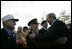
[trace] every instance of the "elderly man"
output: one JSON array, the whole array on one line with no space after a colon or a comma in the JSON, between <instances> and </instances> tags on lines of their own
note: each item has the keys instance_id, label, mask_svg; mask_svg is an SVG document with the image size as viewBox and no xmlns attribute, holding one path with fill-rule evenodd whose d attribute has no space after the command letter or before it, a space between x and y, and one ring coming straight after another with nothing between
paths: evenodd
<instances>
[{"instance_id":1,"label":"elderly man","mask_svg":"<svg viewBox=\"0 0 72 49\"><path fill-rule=\"evenodd\" d=\"M16 21L17 23L18 19L16 19L12 16L14 15L7 15L2 18L3 28L1 30L1 48L17 48L16 40L15 33L12 31L15 29Z\"/></svg>"},{"instance_id":2,"label":"elderly man","mask_svg":"<svg viewBox=\"0 0 72 49\"><path fill-rule=\"evenodd\" d=\"M33 19L28 23L29 29L28 35L26 36L27 46L29 48L35 48L36 46L36 42L33 42L33 39L29 37L32 37L29 35L33 34L33 36L37 34L38 34L38 26L39 22L38 24L36 17L35 19Z\"/></svg>"},{"instance_id":3,"label":"elderly man","mask_svg":"<svg viewBox=\"0 0 72 49\"><path fill-rule=\"evenodd\" d=\"M56 45L58 48L69 48L70 46L68 46L67 44L70 44L70 38L72 37L70 36L70 31L67 29L67 27L65 23L57 19L56 19L56 15L54 13L50 13L47 15L47 22L52 26L50 27L49 31L51 33L52 37L55 40L55 39L59 39L60 43L57 43L57 45ZM63 38L61 39L61 38ZM68 43L66 44L66 43Z\"/></svg>"}]
</instances>

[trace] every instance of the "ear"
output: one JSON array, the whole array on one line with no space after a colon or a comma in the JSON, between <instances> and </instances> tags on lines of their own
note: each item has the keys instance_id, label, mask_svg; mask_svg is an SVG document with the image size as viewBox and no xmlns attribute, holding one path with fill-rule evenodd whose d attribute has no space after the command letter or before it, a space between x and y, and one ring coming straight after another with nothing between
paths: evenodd
<instances>
[{"instance_id":1,"label":"ear","mask_svg":"<svg viewBox=\"0 0 72 49\"><path fill-rule=\"evenodd\" d=\"M4 24L2 25L6 25L5 26L9 23L6 21L2 23Z\"/></svg>"}]
</instances>

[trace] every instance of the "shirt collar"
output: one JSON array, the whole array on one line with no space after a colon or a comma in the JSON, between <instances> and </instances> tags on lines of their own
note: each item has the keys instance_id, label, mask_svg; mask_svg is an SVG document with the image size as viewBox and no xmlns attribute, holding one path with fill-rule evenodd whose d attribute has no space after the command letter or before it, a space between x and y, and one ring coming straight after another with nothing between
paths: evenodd
<instances>
[{"instance_id":1,"label":"shirt collar","mask_svg":"<svg viewBox=\"0 0 72 49\"><path fill-rule=\"evenodd\" d=\"M11 31L4 27L4 29L8 35L11 35Z\"/></svg>"},{"instance_id":2,"label":"shirt collar","mask_svg":"<svg viewBox=\"0 0 72 49\"><path fill-rule=\"evenodd\" d=\"M48 29L44 27L43 27L46 31Z\"/></svg>"},{"instance_id":3,"label":"shirt collar","mask_svg":"<svg viewBox=\"0 0 72 49\"><path fill-rule=\"evenodd\" d=\"M53 24L56 20L56 19L51 23L52 26Z\"/></svg>"}]
</instances>

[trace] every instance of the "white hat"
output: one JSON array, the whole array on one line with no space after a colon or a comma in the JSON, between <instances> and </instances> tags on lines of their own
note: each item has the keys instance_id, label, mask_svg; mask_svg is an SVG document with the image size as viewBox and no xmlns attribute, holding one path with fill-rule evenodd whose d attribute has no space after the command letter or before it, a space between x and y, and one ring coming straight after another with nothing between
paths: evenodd
<instances>
[{"instance_id":1,"label":"white hat","mask_svg":"<svg viewBox=\"0 0 72 49\"><path fill-rule=\"evenodd\" d=\"M9 20L12 20L10 19L17 21L19 20L17 19L16 19L12 16L14 15L7 15L2 18L2 22Z\"/></svg>"}]
</instances>

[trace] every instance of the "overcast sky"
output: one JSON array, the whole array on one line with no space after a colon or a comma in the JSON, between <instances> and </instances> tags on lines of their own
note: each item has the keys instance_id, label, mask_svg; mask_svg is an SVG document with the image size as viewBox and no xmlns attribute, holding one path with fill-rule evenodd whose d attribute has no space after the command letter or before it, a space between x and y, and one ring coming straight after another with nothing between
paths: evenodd
<instances>
[{"instance_id":1,"label":"overcast sky","mask_svg":"<svg viewBox=\"0 0 72 49\"><path fill-rule=\"evenodd\" d=\"M15 18L17 18L21 21L17 22L16 28L16 30L18 26L23 26L21 27L26 26L27 26L28 23L31 19L36 18L37 18L39 23L41 23L42 19L42 16L45 20L46 19L46 15L49 13L53 13L52 12L56 14L56 17L59 17L60 11L61 13L64 9L67 13L67 14L71 14L71 1L1 1L1 18L8 14L13 14ZM1 29L2 27L2 22L1 24Z\"/></svg>"}]
</instances>

